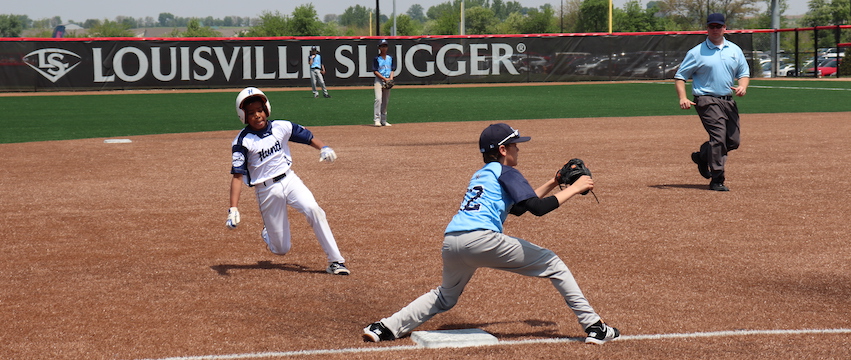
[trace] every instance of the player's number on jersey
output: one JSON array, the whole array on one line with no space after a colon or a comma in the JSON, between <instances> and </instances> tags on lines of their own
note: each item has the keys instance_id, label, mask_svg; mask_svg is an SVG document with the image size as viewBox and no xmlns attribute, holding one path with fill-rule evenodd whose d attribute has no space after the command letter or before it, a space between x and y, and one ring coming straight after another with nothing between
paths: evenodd
<instances>
[{"instance_id":1,"label":"player's number on jersey","mask_svg":"<svg viewBox=\"0 0 851 360\"><path fill-rule=\"evenodd\" d=\"M461 210L466 211L478 211L480 208L480 204L475 202L483 195L484 189L481 185L478 185L468 189L468 193L471 193L469 199L463 203Z\"/></svg>"}]
</instances>

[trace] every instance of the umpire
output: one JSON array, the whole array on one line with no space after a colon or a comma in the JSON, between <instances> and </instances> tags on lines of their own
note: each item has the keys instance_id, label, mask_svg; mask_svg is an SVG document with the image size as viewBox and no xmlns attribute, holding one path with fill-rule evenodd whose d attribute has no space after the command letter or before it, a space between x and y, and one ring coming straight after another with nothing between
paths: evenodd
<instances>
[{"instance_id":1,"label":"umpire","mask_svg":"<svg viewBox=\"0 0 851 360\"><path fill-rule=\"evenodd\" d=\"M724 38L726 28L724 15L714 12L707 17L707 39L688 52L674 77L680 108L686 110L694 105L705 129L709 136L709 140L701 145L699 151L691 154L691 160L697 164L699 172L704 178L711 179L709 189L716 191L730 191L725 184L725 165L728 152L737 149L740 143L740 132L738 108L733 96L744 96L749 82L749 66L740 47ZM691 77L693 81L693 101L687 97L685 83ZM733 86L736 79L739 86Z\"/></svg>"}]
</instances>

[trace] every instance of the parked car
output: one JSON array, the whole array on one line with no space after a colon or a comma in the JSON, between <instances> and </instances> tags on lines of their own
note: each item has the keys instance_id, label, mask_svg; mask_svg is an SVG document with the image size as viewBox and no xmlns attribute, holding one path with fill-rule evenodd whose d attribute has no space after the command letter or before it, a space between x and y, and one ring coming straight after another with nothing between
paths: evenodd
<instances>
[{"instance_id":1,"label":"parked car","mask_svg":"<svg viewBox=\"0 0 851 360\"><path fill-rule=\"evenodd\" d=\"M575 65L575 73L578 75L589 75L594 67L598 66L598 65L602 59L598 57L588 57L590 58L583 59L582 63Z\"/></svg>"},{"instance_id":2,"label":"parked car","mask_svg":"<svg viewBox=\"0 0 851 360\"><path fill-rule=\"evenodd\" d=\"M661 65L648 69L647 76L652 78L669 79L673 79L675 74L678 70L682 59L676 58L668 59L668 63L662 63Z\"/></svg>"},{"instance_id":3,"label":"parked car","mask_svg":"<svg viewBox=\"0 0 851 360\"><path fill-rule=\"evenodd\" d=\"M558 52L554 54L549 74L550 73L557 75L570 74L575 74L577 66L585 63L592 57L591 53L583 52Z\"/></svg>"},{"instance_id":4,"label":"parked car","mask_svg":"<svg viewBox=\"0 0 851 360\"><path fill-rule=\"evenodd\" d=\"M623 76L628 76L636 78L647 78L652 77L648 74L654 70L662 67L663 62L659 60L651 60L639 65L633 67L624 72Z\"/></svg>"},{"instance_id":5,"label":"parked car","mask_svg":"<svg viewBox=\"0 0 851 360\"><path fill-rule=\"evenodd\" d=\"M842 58L829 58L824 60L818 65L817 69L811 67L804 70L803 76L813 76L815 70L819 76L835 76L837 71L838 65L842 62Z\"/></svg>"},{"instance_id":6,"label":"parked car","mask_svg":"<svg viewBox=\"0 0 851 360\"><path fill-rule=\"evenodd\" d=\"M781 60L779 63L776 76L778 77L795 76L795 69L794 64L788 64ZM762 76L768 78L772 77L772 63L771 59L766 61L761 61L760 63L762 67Z\"/></svg>"},{"instance_id":7,"label":"parked car","mask_svg":"<svg viewBox=\"0 0 851 360\"><path fill-rule=\"evenodd\" d=\"M772 62L769 58L765 60L761 60L759 61L759 65L761 77L768 78L772 77L771 70L772 66Z\"/></svg>"},{"instance_id":8,"label":"parked car","mask_svg":"<svg viewBox=\"0 0 851 360\"><path fill-rule=\"evenodd\" d=\"M787 77L796 76L796 70L794 64L785 64L778 68L777 76L780 77Z\"/></svg>"},{"instance_id":9,"label":"parked car","mask_svg":"<svg viewBox=\"0 0 851 360\"><path fill-rule=\"evenodd\" d=\"M516 58L512 58L512 62L513 62L516 69L521 72L525 72L540 73L546 72L552 66L549 62L545 57L537 56L529 55L531 56L521 56Z\"/></svg>"}]
</instances>

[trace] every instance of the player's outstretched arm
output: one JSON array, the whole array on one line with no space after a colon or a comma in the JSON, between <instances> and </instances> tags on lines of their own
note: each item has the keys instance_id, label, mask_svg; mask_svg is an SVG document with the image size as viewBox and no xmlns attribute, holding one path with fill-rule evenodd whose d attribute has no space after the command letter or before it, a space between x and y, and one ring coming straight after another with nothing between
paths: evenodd
<instances>
[{"instance_id":1,"label":"player's outstretched arm","mask_svg":"<svg viewBox=\"0 0 851 360\"><path fill-rule=\"evenodd\" d=\"M555 195L559 202L559 204L562 204L575 195L580 194L584 192L589 191L594 189L594 184L593 179L589 176L585 175L578 178L573 184L562 190L556 193Z\"/></svg>"},{"instance_id":2,"label":"player's outstretched arm","mask_svg":"<svg viewBox=\"0 0 851 360\"><path fill-rule=\"evenodd\" d=\"M556 188L558 185L554 178L552 178L542 185L535 190L536 195L540 198L542 198L549 194L552 190Z\"/></svg>"},{"instance_id":3,"label":"player's outstretched arm","mask_svg":"<svg viewBox=\"0 0 851 360\"><path fill-rule=\"evenodd\" d=\"M231 180L229 201L230 207L237 207L239 200L243 183L242 174L234 174Z\"/></svg>"},{"instance_id":4,"label":"player's outstretched arm","mask_svg":"<svg viewBox=\"0 0 851 360\"><path fill-rule=\"evenodd\" d=\"M315 137L311 140L310 146L320 150L320 155L319 162L333 162L336 160L337 156L333 149L326 145L320 140Z\"/></svg>"},{"instance_id":5,"label":"player's outstretched arm","mask_svg":"<svg viewBox=\"0 0 851 360\"><path fill-rule=\"evenodd\" d=\"M231 229L235 229L241 220L239 212L237 207L241 192L242 182L242 174L233 174L230 186L230 191L228 215L226 226Z\"/></svg>"}]
</instances>

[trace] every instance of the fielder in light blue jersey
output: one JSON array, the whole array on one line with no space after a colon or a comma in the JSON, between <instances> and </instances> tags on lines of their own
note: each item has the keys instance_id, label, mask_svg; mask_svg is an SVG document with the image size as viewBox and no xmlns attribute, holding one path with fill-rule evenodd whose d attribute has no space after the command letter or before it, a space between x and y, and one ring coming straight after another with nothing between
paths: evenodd
<instances>
[{"instance_id":1,"label":"fielder in light blue jersey","mask_svg":"<svg viewBox=\"0 0 851 360\"><path fill-rule=\"evenodd\" d=\"M442 284L421 296L391 316L369 325L363 330L363 340L374 342L392 340L408 334L415 328L436 315L449 310L456 304L465 287L478 268L484 267L507 271L531 277L548 278L577 317L580 324L587 334L585 343L602 344L619 336L619 330L605 324L587 301L569 269L554 252L522 239L504 235L503 224L509 213L518 216L528 212L540 217L554 210L573 196L594 188L593 180L588 176L582 176L572 185L550 196L544 197L559 186L554 177L535 190L517 169L519 151L517 143L529 141L531 137L521 137L518 131L503 123L489 125L481 134L479 143L485 165L472 176L465 195L458 210L445 230L442 252L443 264Z\"/></svg>"},{"instance_id":2,"label":"fielder in light blue jersey","mask_svg":"<svg viewBox=\"0 0 851 360\"><path fill-rule=\"evenodd\" d=\"M387 108L389 100L391 88L394 81L394 74L397 65L394 58L388 54L389 45L387 40L381 40L378 45L380 54L373 59L372 69L375 76L374 87L374 93L375 97L374 106L374 126L378 127L385 126L392 126L387 121Z\"/></svg>"},{"instance_id":3,"label":"fielder in light blue jersey","mask_svg":"<svg viewBox=\"0 0 851 360\"><path fill-rule=\"evenodd\" d=\"M312 90L314 98L318 98L317 84L322 88L324 98L331 98L327 90L323 76L326 72L322 59L317 47L313 46L310 51L310 55L308 59L310 67L310 74Z\"/></svg>"}]
</instances>

